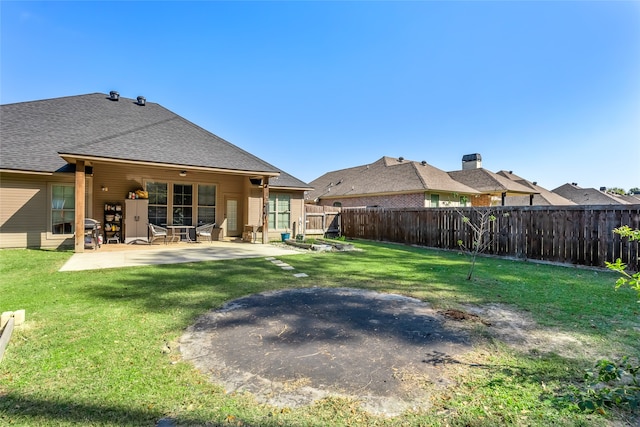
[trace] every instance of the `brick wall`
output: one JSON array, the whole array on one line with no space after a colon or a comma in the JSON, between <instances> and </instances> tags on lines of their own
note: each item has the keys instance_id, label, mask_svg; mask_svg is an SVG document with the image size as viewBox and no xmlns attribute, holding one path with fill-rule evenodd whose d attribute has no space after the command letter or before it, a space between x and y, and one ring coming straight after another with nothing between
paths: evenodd
<instances>
[{"instance_id":1,"label":"brick wall","mask_svg":"<svg viewBox=\"0 0 640 427\"><path fill-rule=\"evenodd\" d=\"M482 195L470 197L470 199L472 206L477 207L486 207L491 206L491 195L490 195L484 194L486 195Z\"/></svg>"},{"instance_id":2,"label":"brick wall","mask_svg":"<svg viewBox=\"0 0 640 427\"><path fill-rule=\"evenodd\" d=\"M327 206L332 206L336 202L340 202L342 207L373 207L396 208L406 208L425 207L424 193L413 193L411 194L388 195L376 196L368 196L339 199L321 199L320 205ZM491 206L492 199L491 195L484 194L477 196L470 196L469 200L474 207L482 207ZM440 203L440 207L446 207L441 197Z\"/></svg>"},{"instance_id":3,"label":"brick wall","mask_svg":"<svg viewBox=\"0 0 640 427\"><path fill-rule=\"evenodd\" d=\"M354 207L375 206L389 208L420 207L424 207L424 193L414 193L410 194L390 195L361 197L353 198L322 200L322 198L319 204L326 206L332 206L336 202L342 203L342 207Z\"/></svg>"}]
</instances>

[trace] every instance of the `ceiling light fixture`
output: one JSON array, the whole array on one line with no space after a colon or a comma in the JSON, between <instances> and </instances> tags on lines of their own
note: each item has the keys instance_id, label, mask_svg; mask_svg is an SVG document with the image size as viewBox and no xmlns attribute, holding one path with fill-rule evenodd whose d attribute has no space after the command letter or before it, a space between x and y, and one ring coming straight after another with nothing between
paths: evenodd
<instances>
[{"instance_id":1,"label":"ceiling light fixture","mask_svg":"<svg viewBox=\"0 0 640 427\"><path fill-rule=\"evenodd\" d=\"M181 172L180 170L179 176L184 177L187 175L187 171L186 170L182 170Z\"/></svg>"}]
</instances>

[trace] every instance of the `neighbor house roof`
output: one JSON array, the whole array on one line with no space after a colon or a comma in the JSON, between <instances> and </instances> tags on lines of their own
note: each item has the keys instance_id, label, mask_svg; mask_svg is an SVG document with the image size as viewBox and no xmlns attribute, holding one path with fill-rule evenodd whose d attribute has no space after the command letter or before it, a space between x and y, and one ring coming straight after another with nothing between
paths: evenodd
<instances>
[{"instance_id":1,"label":"neighbor house roof","mask_svg":"<svg viewBox=\"0 0 640 427\"><path fill-rule=\"evenodd\" d=\"M614 195L594 188L582 188L574 184L567 183L551 191L560 195L574 202L579 205L601 205L624 204L632 204L639 203L632 201L625 196Z\"/></svg>"},{"instance_id":2,"label":"neighbor house roof","mask_svg":"<svg viewBox=\"0 0 640 427\"><path fill-rule=\"evenodd\" d=\"M388 157L383 157L373 163L326 173L309 184L315 189L308 193L307 198L311 200L318 198L353 197L364 195L403 193L431 191L465 194L479 194L476 190L452 179L446 172L424 162L418 162Z\"/></svg>"},{"instance_id":3,"label":"neighbor house roof","mask_svg":"<svg viewBox=\"0 0 640 427\"><path fill-rule=\"evenodd\" d=\"M563 205L575 205L576 203L544 188L539 186L535 182L531 182L514 174L510 171L500 170L497 174L510 180L516 182L537 192L533 197L533 205L539 206L546 205L554 205L558 206ZM509 196L507 199L507 205L514 206L525 206L530 204L529 196Z\"/></svg>"},{"instance_id":4,"label":"neighbor house roof","mask_svg":"<svg viewBox=\"0 0 640 427\"><path fill-rule=\"evenodd\" d=\"M2 141L0 149L0 169L49 173L62 170L67 163L79 159L90 160L95 159L156 165L174 165L221 172L279 176L278 186L309 188L307 184L221 138L179 116L156 103L148 102L143 106L138 104L136 100L121 97L115 102L106 94L95 93L83 95L4 105L0 109Z\"/></svg>"},{"instance_id":5,"label":"neighbor house roof","mask_svg":"<svg viewBox=\"0 0 640 427\"><path fill-rule=\"evenodd\" d=\"M537 194L536 190L509 179L505 177L489 171L483 168L470 169L453 171L448 173L451 178L475 189L482 193L487 193L491 194L500 193L506 193L511 195L518 194L524 195L529 194Z\"/></svg>"},{"instance_id":6,"label":"neighbor house roof","mask_svg":"<svg viewBox=\"0 0 640 427\"><path fill-rule=\"evenodd\" d=\"M630 204L640 204L640 195L631 194L628 194L624 195L615 195L626 201Z\"/></svg>"}]
</instances>

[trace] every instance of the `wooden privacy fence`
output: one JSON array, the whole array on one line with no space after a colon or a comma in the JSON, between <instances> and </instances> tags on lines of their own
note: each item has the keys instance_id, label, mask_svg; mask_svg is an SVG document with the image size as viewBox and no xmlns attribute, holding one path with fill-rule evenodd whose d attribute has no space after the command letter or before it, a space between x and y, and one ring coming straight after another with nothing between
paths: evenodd
<instances>
[{"instance_id":1,"label":"wooden privacy fence","mask_svg":"<svg viewBox=\"0 0 640 427\"><path fill-rule=\"evenodd\" d=\"M336 207L324 206L305 204L305 234L317 234L324 235L328 233L335 234L340 234L340 215L341 207Z\"/></svg>"},{"instance_id":2,"label":"wooden privacy fence","mask_svg":"<svg viewBox=\"0 0 640 427\"><path fill-rule=\"evenodd\" d=\"M467 247L471 248L473 237L471 227L463 222L463 216L468 217L472 223L477 223L482 210L490 210L497 219L490 223L488 238L492 241L485 253L497 255L578 265L604 267L606 261L612 262L619 258L633 271L638 271L639 242L630 242L628 238L622 238L612 230L625 224L634 229L640 229L640 205L602 206L541 206L474 208L344 208L341 213L342 233L347 237L400 243L447 249L459 249L458 241L462 240Z\"/></svg>"}]
</instances>

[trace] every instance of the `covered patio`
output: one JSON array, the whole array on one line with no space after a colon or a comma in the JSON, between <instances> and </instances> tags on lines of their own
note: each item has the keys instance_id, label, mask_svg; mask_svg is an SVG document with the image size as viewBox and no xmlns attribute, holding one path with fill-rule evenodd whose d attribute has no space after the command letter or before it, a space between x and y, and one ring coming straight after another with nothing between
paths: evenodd
<instances>
[{"instance_id":1,"label":"covered patio","mask_svg":"<svg viewBox=\"0 0 640 427\"><path fill-rule=\"evenodd\" d=\"M101 223L101 234L105 242L116 243L147 241L150 224L168 229L185 240L194 239L194 228L216 223L216 238L242 237L246 226L261 228L256 238L265 244L293 228L300 229L304 210L304 192L311 187L295 177L153 102L148 102L142 97L135 99L120 97L116 90L107 95L98 93L7 105L2 106L2 152L0 170L0 248L51 248L74 247L75 252L85 252L86 219ZM92 228L91 233L96 241L98 237Z\"/></svg>"},{"instance_id":2,"label":"covered patio","mask_svg":"<svg viewBox=\"0 0 640 427\"><path fill-rule=\"evenodd\" d=\"M59 271L76 271L167 264L171 264L248 258L271 257L300 254L300 250L280 245L266 244L254 244L237 239L221 241L194 243L178 242L170 244L112 244L102 245L98 250L88 250L84 252L75 252Z\"/></svg>"}]
</instances>

